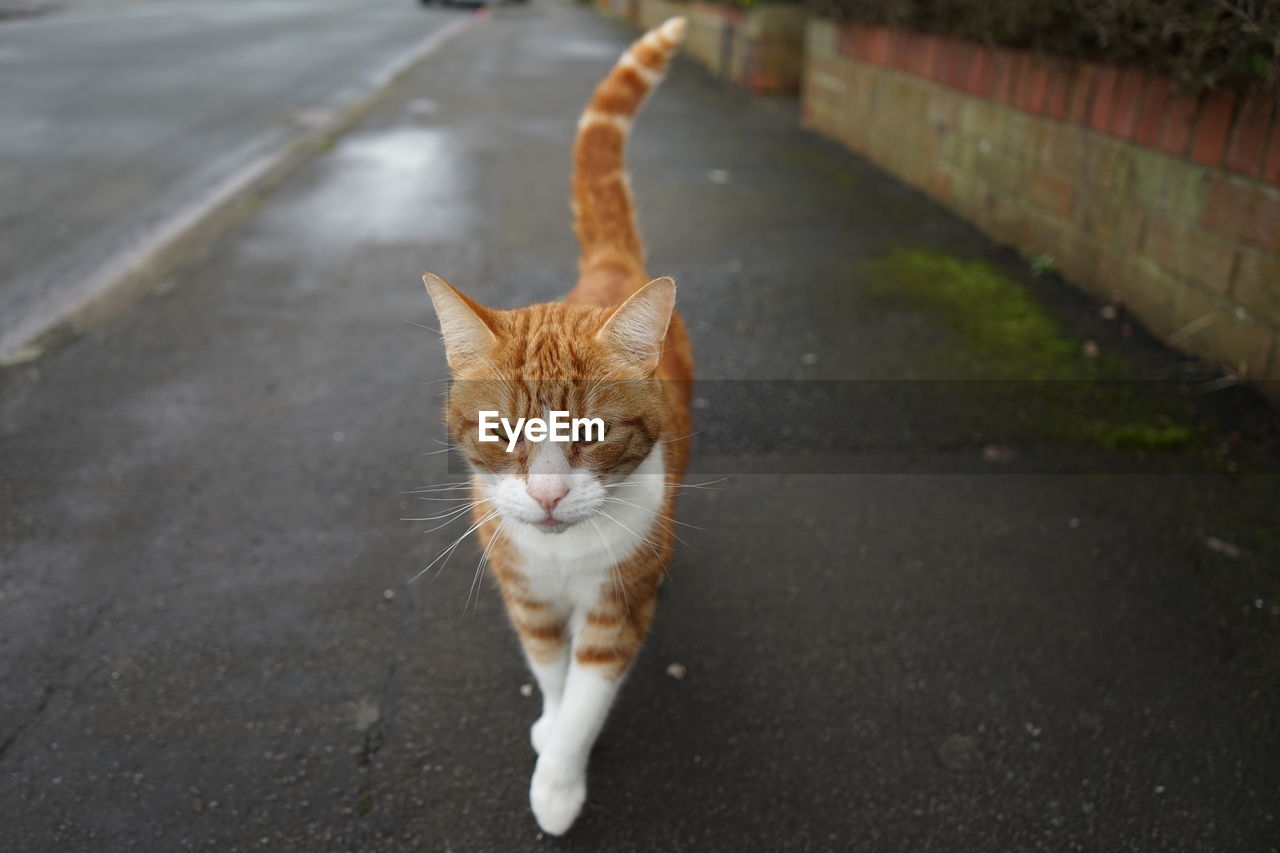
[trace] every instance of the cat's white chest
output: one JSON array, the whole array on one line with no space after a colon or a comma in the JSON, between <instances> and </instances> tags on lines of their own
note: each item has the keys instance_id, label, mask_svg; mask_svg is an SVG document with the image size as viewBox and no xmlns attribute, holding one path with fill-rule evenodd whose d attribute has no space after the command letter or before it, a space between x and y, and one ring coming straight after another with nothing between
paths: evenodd
<instances>
[{"instance_id":1,"label":"cat's white chest","mask_svg":"<svg viewBox=\"0 0 1280 853\"><path fill-rule=\"evenodd\" d=\"M640 548L652 547L647 541L661 508L665 494L665 472L662 446L658 444L621 486L610 489L612 499L602 504L597 513L559 534L542 532L531 525L518 525L508 533L521 558L521 570L534 597L574 611L590 609L598 600L602 584L614 582L613 568Z\"/></svg>"}]
</instances>

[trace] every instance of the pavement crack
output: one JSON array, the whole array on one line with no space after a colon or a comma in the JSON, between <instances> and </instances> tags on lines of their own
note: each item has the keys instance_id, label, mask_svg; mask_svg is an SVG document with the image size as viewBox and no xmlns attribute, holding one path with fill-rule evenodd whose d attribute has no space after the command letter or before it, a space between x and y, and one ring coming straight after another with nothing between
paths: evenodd
<instances>
[{"instance_id":1,"label":"pavement crack","mask_svg":"<svg viewBox=\"0 0 1280 853\"><path fill-rule=\"evenodd\" d=\"M44 685L39 700L28 713L27 718L19 722L0 742L0 762L4 761L10 750L25 731L41 719L48 709L52 698L59 689L62 678L76 662L77 658L68 655L56 668L52 680ZM113 604L109 602L98 605L90 616L78 639L79 644L83 644L94 635L101 623L102 616Z\"/></svg>"},{"instance_id":2,"label":"pavement crack","mask_svg":"<svg viewBox=\"0 0 1280 853\"><path fill-rule=\"evenodd\" d=\"M27 719L20 722L0 744L0 761L4 760L9 750L24 731L28 728L42 716L47 708L51 699L57 688L55 684L45 684L40 700L31 711Z\"/></svg>"},{"instance_id":3,"label":"pavement crack","mask_svg":"<svg viewBox=\"0 0 1280 853\"><path fill-rule=\"evenodd\" d=\"M357 817L363 817L374 810L374 778L375 758L389 740L396 716L401 691L399 677L400 662L416 634L417 620L416 605L410 596L400 599L406 603L400 610L399 624L390 651L390 657L377 690L376 718L370 720L363 732L363 738L357 761L357 766L360 777L354 812Z\"/></svg>"}]
</instances>

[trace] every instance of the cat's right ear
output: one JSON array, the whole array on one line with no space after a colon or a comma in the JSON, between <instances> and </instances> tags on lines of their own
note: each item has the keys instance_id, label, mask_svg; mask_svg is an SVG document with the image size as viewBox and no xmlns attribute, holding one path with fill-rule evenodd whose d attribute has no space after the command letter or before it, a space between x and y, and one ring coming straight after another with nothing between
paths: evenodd
<instances>
[{"instance_id":1,"label":"cat's right ear","mask_svg":"<svg viewBox=\"0 0 1280 853\"><path fill-rule=\"evenodd\" d=\"M424 273L423 280L439 320L449 366L452 370L457 371L479 359L485 358L498 340L489 322L489 310L464 295L439 277L429 273Z\"/></svg>"}]
</instances>

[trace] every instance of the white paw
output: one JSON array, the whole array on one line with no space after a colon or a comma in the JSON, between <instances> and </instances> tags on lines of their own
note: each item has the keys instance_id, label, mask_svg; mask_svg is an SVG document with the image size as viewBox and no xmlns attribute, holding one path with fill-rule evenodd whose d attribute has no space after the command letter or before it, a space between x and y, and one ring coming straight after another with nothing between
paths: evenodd
<instances>
[{"instance_id":1,"label":"white paw","mask_svg":"<svg viewBox=\"0 0 1280 853\"><path fill-rule=\"evenodd\" d=\"M541 758L537 764L531 781L530 801L536 820L543 831L552 835L561 835L569 829L580 812L586 796L586 785L585 768L575 768L566 764Z\"/></svg>"},{"instance_id":2,"label":"white paw","mask_svg":"<svg viewBox=\"0 0 1280 853\"><path fill-rule=\"evenodd\" d=\"M530 727L530 739L535 752L540 755L550 735L554 720L552 716L545 713Z\"/></svg>"}]
</instances>

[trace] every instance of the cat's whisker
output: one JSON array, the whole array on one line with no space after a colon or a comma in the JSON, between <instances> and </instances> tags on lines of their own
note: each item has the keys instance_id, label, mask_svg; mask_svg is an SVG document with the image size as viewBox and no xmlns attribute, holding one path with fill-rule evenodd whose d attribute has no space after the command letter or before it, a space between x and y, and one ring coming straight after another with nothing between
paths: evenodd
<instances>
[{"instance_id":1,"label":"cat's whisker","mask_svg":"<svg viewBox=\"0 0 1280 853\"><path fill-rule=\"evenodd\" d=\"M666 532L679 542L689 548L693 548L693 546L683 538L676 533L666 522L672 522L696 529L703 530L707 528L700 528L680 522L668 516L659 513L655 513L655 523L660 524ZM605 500L629 505L643 510L643 508L629 502L613 498L605 498Z\"/></svg>"},{"instance_id":2,"label":"cat's whisker","mask_svg":"<svg viewBox=\"0 0 1280 853\"><path fill-rule=\"evenodd\" d=\"M677 487L684 489L698 489L719 490L709 488L715 484L726 482L732 478L728 477L723 477L718 479L701 483L680 483Z\"/></svg>"},{"instance_id":3,"label":"cat's whisker","mask_svg":"<svg viewBox=\"0 0 1280 853\"><path fill-rule=\"evenodd\" d=\"M419 519L401 519L401 521L437 521L441 519L449 519L443 524L439 524L428 530L424 530L424 533L430 533L454 522L469 510L473 510L482 503L489 503L488 497L481 501L473 501L465 506L457 506L439 514L426 516Z\"/></svg>"},{"instance_id":4,"label":"cat's whisker","mask_svg":"<svg viewBox=\"0 0 1280 853\"><path fill-rule=\"evenodd\" d=\"M442 445L442 449L431 451L423 451L418 455L435 455L448 452L455 449L461 449L463 444L432 439L437 444Z\"/></svg>"},{"instance_id":5,"label":"cat's whisker","mask_svg":"<svg viewBox=\"0 0 1280 853\"><path fill-rule=\"evenodd\" d=\"M414 582L443 559L447 562L447 558L458 546L465 539L485 523L498 515L499 510L493 509L473 524L449 546L411 579L410 583ZM438 570L435 577L439 576L440 570Z\"/></svg>"},{"instance_id":6,"label":"cat's whisker","mask_svg":"<svg viewBox=\"0 0 1280 853\"><path fill-rule=\"evenodd\" d=\"M625 583L622 577L620 565L612 548L592 518L587 520L601 543L609 554L611 571L615 587L620 593L628 614L631 611L626 591Z\"/></svg>"},{"instance_id":7,"label":"cat's whisker","mask_svg":"<svg viewBox=\"0 0 1280 853\"><path fill-rule=\"evenodd\" d=\"M470 492L475 490L468 485L443 485L443 487L435 487L427 489L413 489L407 492L401 492L401 494L441 494L445 492Z\"/></svg>"},{"instance_id":8,"label":"cat's whisker","mask_svg":"<svg viewBox=\"0 0 1280 853\"><path fill-rule=\"evenodd\" d=\"M442 332L438 329L422 324L413 321L405 320L407 324L432 332L438 335L442 335Z\"/></svg>"},{"instance_id":9,"label":"cat's whisker","mask_svg":"<svg viewBox=\"0 0 1280 853\"><path fill-rule=\"evenodd\" d=\"M482 582L482 574L490 552L506 525L506 520L504 519L486 545L477 564L476 572L468 592L468 598L464 606L463 613L465 614L474 590L476 603L472 613L478 612L479 592Z\"/></svg>"},{"instance_id":10,"label":"cat's whisker","mask_svg":"<svg viewBox=\"0 0 1280 853\"><path fill-rule=\"evenodd\" d=\"M666 444L684 440L684 439L691 438L702 433L702 429L697 431L692 432L685 435L673 438L660 440L654 443L661 444Z\"/></svg>"},{"instance_id":11,"label":"cat's whisker","mask_svg":"<svg viewBox=\"0 0 1280 853\"><path fill-rule=\"evenodd\" d=\"M695 525L680 521L670 516L659 513L655 513L656 518L675 523L685 527L702 531L711 531L712 529ZM638 504L615 496L605 496L604 501L619 503L634 507L638 509L644 510L644 508Z\"/></svg>"},{"instance_id":12,"label":"cat's whisker","mask_svg":"<svg viewBox=\"0 0 1280 853\"><path fill-rule=\"evenodd\" d=\"M697 525L691 524L686 524L685 521L676 521L673 517L655 512L654 519L658 524L662 524L669 534L684 546L691 548L693 547L684 537L672 530L670 524L676 524L697 530L708 530L708 528L701 528ZM642 508L629 501L621 501L616 498L604 498L605 501L611 501L615 503L624 503L628 506L633 506L637 508Z\"/></svg>"},{"instance_id":13,"label":"cat's whisker","mask_svg":"<svg viewBox=\"0 0 1280 853\"><path fill-rule=\"evenodd\" d=\"M657 543L637 533L610 514L598 508L595 512L607 518L616 524L640 542L646 544L655 556L661 558Z\"/></svg>"},{"instance_id":14,"label":"cat's whisker","mask_svg":"<svg viewBox=\"0 0 1280 853\"><path fill-rule=\"evenodd\" d=\"M453 485L451 486L439 486L422 488L401 492L403 495L430 493L436 493L460 491L467 491L471 490L471 485Z\"/></svg>"},{"instance_id":15,"label":"cat's whisker","mask_svg":"<svg viewBox=\"0 0 1280 853\"><path fill-rule=\"evenodd\" d=\"M479 500L472 501L462 506L454 507L435 515L425 517L407 518L402 518L399 520L410 522L435 521L445 517L456 516L484 503L490 502L487 498Z\"/></svg>"},{"instance_id":16,"label":"cat's whisker","mask_svg":"<svg viewBox=\"0 0 1280 853\"><path fill-rule=\"evenodd\" d=\"M450 525L466 515L466 511L473 509L475 507L464 507L462 510L447 520L436 526L423 531L424 534L434 532Z\"/></svg>"},{"instance_id":17,"label":"cat's whisker","mask_svg":"<svg viewBox=\"0 0 1280 853\"><path fill-rule=\"evenodd\" d=\"M624 486L641 485L646 485L650 484L643 481L624 481L619 483L609 484L604 484L604 488L616 488Z\"/></svg>"}]
</instances>

